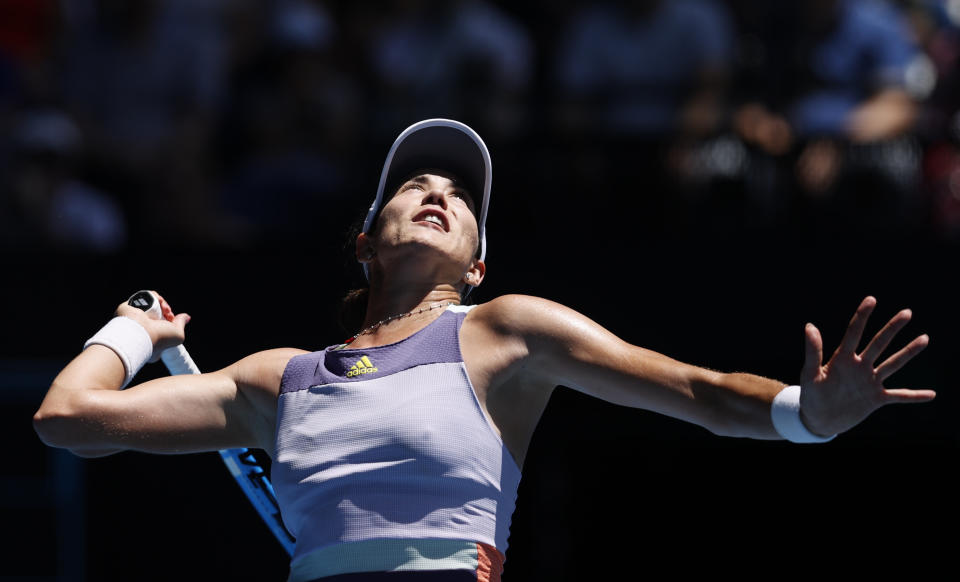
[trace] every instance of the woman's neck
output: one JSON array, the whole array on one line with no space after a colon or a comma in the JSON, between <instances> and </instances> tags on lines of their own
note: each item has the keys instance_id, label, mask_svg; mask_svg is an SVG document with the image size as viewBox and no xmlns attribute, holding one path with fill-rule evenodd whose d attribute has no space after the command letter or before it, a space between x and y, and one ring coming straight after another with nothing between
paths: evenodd
<instances>
[{"instance_id":1,"label":"woman's neck","mask_svg":"<svg viewBox=\"0 0 960 582\"><path fill-rule=\"evenodd\" d=\"M364 328L385 318L419 309L432 304L444 302L460 303L460 295L458 290L448 285L437 285L418 289L409 287L399 290L389 290L377 285L371 285L364 322Z\"/></svg>"},{"instance_id":2,"label":"woman's neck","mask_svg":"<svg viewBox=\"0 0 960 582\"><path fill-rule=\"evenodd\" d=\"M400 290L389 291L380 285L371 284L363 326L350 344L355 347L368 347L398 341L420 330L438 317L446 306L460 303L460 295L458 290L448 285L417 288L408 286Z\"/></svg>"}]
</instances>

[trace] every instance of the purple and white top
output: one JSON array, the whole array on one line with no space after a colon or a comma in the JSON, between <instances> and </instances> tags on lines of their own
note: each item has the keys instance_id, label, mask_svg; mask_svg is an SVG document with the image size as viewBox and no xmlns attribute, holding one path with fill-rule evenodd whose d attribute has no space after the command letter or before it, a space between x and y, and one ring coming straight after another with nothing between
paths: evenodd
<instances>
[{"instance_id":1,"label":"purple and white top","mask_svg":"<svg viewBox=\"0 0 960 582\"><path fill-rule=\"evenodd\" d=\"M450 306L430 325L400 342L378 347L320 351L291 358L283 374L278 406L276 442L271 473L286 527L298 539L291 567L296 572L298 561L310 561L310 554L328 553L333 546L378 540L440 540L463 541L494 547L504 555L521 472L479 403L460 352L459 331L470 307Z\"/></svg>"}]
</instances>

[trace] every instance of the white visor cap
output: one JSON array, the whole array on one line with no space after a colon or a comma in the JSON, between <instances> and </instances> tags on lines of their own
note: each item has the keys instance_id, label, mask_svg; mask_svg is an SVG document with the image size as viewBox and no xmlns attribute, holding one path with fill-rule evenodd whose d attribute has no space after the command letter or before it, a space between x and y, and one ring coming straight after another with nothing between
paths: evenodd
<instances>
[{"instance_id":1,"label":"white visor cap","mask_svg":"<svg viewBox=\"0 0 960 582\"><path fill-rule=\"evenodd\" d=\"M464 187L473 197L476 205L478 195L482 192L482 198L477 209L479 248L478 258L484 261L486 250L485 225L491 188L492 172L489 151L480 136L469 126L454 120L437 118L424 120L410 126L398 136L388 153L380 178L377 193L364 222L362 231L366 233L371 229L374 220L383 204L386 189L400 187L400 181L410 177L416 172L431 169L449 172L458 178ZM364 263L364 270L369 280L369 267ZM473 289L468 286L467 292Z\"/></svg>"}]
</instances>

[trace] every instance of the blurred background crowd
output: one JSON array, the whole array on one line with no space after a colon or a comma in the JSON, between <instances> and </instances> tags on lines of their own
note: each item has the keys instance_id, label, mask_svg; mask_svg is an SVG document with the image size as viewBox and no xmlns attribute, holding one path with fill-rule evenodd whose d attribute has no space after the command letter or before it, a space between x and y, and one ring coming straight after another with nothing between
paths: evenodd
<instances>
[{"instance_id":1,"label":"blurred background crowd","mask_svg":"<svg viewBox=\"0 0 960 582\"><path fill-rule=\"evenodd\" d=\"M767 2L756 0L497 2L490 0L397 0L375 4L327 0L252 0L193 2L185 0L3 0L0 5L1 244L8 249L45 247L114 254L137 245L183 244L242 249L307 238L312 227L343 223L339 201L367 197L386 148L400 129L423 117L452 117L471 123L491 145L498 179L497 190L544 201L594 188L600 177L617 192L593 194L643 212L648 227L682 231L726 219L750 228L781 228L797 221L822 220L824 228L918 229L946 238L960 236L960 3L953 0L826 0Z\"/></svg>"},{"instance_id":2,"label":"blurred background crowd","mask_svg":"<svg viewBox=\"0 0 960 582\"><path fill-rule=\"evenodd\" d=\"M931 550L957 520L956 322L955 276L960 238L960 0L564 0L517 2L486 0L0 0L0 299L5 333L0 334L0 440L10 451L0 483L0 509L15 537L0 558L0 574L51 580L284 579L286 560L215 456L156 457L127 454L86 462L42 446L29 421L51 379L130 292L151 286L193 317L186 342L202 370L216 369L260 349L286 345L316 350L348 336L331 325L338 297L363 279L344 247L349 225L362 217L374 194L386 152L400 130L425 117L452 117L475 127L492 150L494 182L488 233L488 279L471 297L478 302L506 292L530 293L567 303L636 344L706 367L796 380L802 363L801 328L807 320L820 325L827 346L835 346L853 309L867 293L878 296L878 321L907 306L916 314L904 337L929 332L932 346L897 376L897 386L941 390L934 404L882 410L852 432L819 449L708 437L702 430L647 413L616 408L559 388L547 410L525 464L505 581L633 580L640 557L654 571L767 578L754 555L812 547L792 519L818 524L815 556L802 552L810 574L863 563L845 552L856 539L884 549L891 540L922 544L927 552L909 578L935 578ZM902 559L882 552L883 569ZM141 377L165 373L153 365Z\"/></svg>"}]
</instances>

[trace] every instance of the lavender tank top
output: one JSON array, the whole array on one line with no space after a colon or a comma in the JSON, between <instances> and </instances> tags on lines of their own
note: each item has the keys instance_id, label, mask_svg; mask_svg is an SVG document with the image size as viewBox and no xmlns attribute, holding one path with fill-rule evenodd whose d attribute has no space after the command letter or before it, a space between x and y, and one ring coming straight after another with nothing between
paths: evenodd
<instances>
[{"instance_id":1,"label":"lavender tank top","mask_svg":"<svg viewBox=\"0 0 960 582\"><path fill-rule=\"evenodd\" d=\"M463 540L490 545L505 554L511 516L514 510L521 471L482 410L467 373L460 350L459 331L469 307L450 306L430 325L400 342L379 347L320 351L292 358L284 371L278 405L276 445L271 474L286 527L297 539L293 561L328 546L378 539Z\"/></svg>"}]
</instances>

